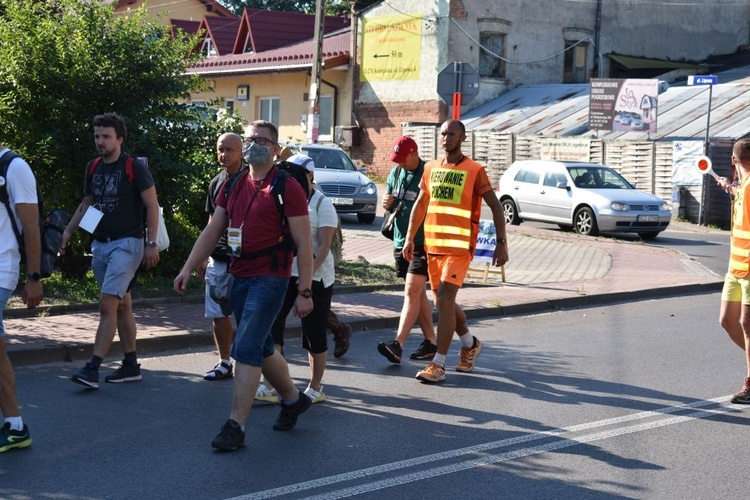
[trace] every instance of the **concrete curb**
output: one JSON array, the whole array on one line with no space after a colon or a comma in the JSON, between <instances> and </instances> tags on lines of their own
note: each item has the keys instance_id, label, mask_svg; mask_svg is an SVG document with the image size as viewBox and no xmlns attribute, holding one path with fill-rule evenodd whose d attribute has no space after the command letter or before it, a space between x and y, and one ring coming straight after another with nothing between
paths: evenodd
<instances>
[{"instance_id":1,"label":"concrete curb","mask_svg":"<svg viewBox=\"0 0 750 500\"><path fill-rule=\"evenodd\" d=\"M585 295L494 307L468 307L464 309L468 319L477 319L493 317L509 317L584 307L598 306L684 295L699 295L713 293L722 290L723 280L709 283L679 285L643 290ZM92 356L93 343L79 344L69 344L61 343L26 349L21 348L7 352L11 360L15 366L86 360ZM210 323L206 322L205 330L186 331L149 338L138 338L138 355L153 354L170 350L208 347L214 344ZM396 329L399 321L399 312L394 312L387 316L347 321L355 332L383 329ZM286 338L298 338L301 334L301 326L295 325L286 329ZM110 351L117 352L119 348L119 341L115 341ZM372 290L364 291L360 289L360 293L368 293ZM381 291L384 287L375 287ZM395 289L402 289L401 284ZM165 302L150 302L156 304Z\"/></svg>"}]
</instances>

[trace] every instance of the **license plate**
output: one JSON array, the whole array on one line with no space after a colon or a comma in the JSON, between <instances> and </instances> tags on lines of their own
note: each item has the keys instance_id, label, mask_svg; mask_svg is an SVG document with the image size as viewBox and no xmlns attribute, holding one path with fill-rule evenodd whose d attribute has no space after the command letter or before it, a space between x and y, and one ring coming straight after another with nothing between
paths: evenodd
<instances>
[{"instance_id":1,"label":"license plate","mask_svg":"<svg viewBox=\"0 0 750 500\"><path fill-rule=\"evenodd\" d=\"M353 199L351 198L345 198L331 197L330 200L334 205L353 205Z\"/></svg>"},{"instance_id":2,"label":"license plate","mask_svg":"<svg viewBox=\"0 0 750 500\"><path fill-rule=\"evenodd\" d=\"M637 221L642 222L658 222L659 218L657 215L640 215L638 216L637 217Z\"/></svg>"}]
</instances>

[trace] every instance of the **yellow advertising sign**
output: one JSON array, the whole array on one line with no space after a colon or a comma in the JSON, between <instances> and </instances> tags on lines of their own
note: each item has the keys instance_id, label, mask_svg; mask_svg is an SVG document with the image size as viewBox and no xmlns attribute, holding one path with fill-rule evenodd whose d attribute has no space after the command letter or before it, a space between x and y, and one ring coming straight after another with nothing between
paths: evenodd
<instances>
[{"instance_id":1,"label":"yellow advertising sign","mask_svg":"<svg viewBox=\"0 0 750 500\"><path fill-rule=\"evenodd\" d=\"M360 81L414 80L419 78L420 66L422 31L422 21L421 14L404 14L363 19L363 34L361 50Z\"/></svg>"}]
</instances>

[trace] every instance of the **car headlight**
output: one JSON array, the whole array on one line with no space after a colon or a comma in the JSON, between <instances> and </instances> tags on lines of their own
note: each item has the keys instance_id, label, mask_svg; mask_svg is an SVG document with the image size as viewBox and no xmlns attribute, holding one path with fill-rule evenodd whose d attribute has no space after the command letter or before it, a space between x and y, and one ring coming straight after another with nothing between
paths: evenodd
<instances>
[{"instance_id":1,"label":"car headlight","mask_svg":"<svg viewBox=\"0 0 750 500\"><path fill-rule=\"evenodd\" d=\"M375 195L377 191L376 187L374 183L371 182L367 184L362 186L360 190L361 194L371 195Z\"/></svg>"},{"instance_id":2,"label":"car headlight","mask_svg":"<svg viewBox=\"0 0 750 500\"><path fill-rule=\"evenodd\" d=\"M612 210L617 211L628 211L630 210L630 206L628 204L617 202L613 202L611 205Z\"/></svg>"},{"instance_id":3,"label":"car headlight","mask_svg":"<svg viewBox=\"0 0 750 500\"><path fill-rule=\"evenodd\" d=\"M661 205L660 210L665 211L671 211L671 207L669 203L665 202L664 201Z\"/></svg>"}]
</instances>

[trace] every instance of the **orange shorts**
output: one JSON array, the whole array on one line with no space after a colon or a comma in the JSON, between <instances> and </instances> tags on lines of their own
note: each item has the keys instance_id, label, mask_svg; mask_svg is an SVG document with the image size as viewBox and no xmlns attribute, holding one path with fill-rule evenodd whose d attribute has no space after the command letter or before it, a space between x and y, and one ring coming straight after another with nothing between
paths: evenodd
<instances>
[{"instance_id":1,"label":"orange shorts","mask_svg":"<svg viewBox=\"0 0 750 500\"><path fill-rule=\"evenodd\" d=\"M433 291L437 289L441 283L450 283L460 287L462 286L471 263L473 257L468 251L465 254L457 255L428 254L427 260L430 285Z\"/></svg>"}]
</instances>

